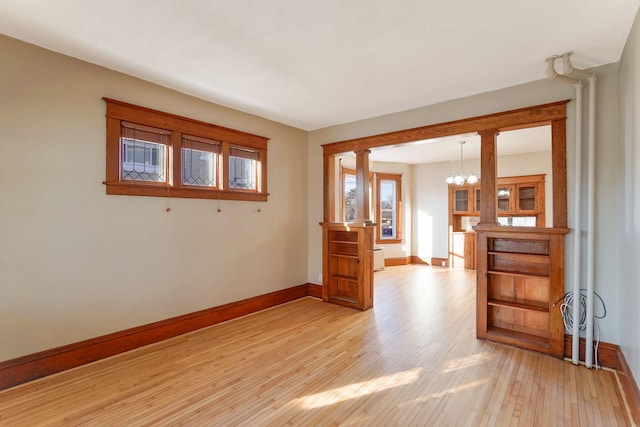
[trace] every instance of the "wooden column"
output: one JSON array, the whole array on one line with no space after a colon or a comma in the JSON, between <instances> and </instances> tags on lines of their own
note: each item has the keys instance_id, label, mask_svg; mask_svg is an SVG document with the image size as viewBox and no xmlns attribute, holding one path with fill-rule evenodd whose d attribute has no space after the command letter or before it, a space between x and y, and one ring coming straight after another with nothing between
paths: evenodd
<instances>
[{"instance_id":1,"label":"wooden column","mask_svg":"<svg viewBox=\"0 0 640 427\"><path fill-rule=\"evenodd\" d=\"M552 120L551 124L552 138L552 177L553 199L553 222L552 226L558 228L567 228L567 184L566 161L566 117L560 119Z\"/></svg>"},{"instance_id":2,"label":"wooden column","mask_svg":"<svg viewBox=\"0 0 640 427\"><path fill-rule=\"evenodd\" d=\"M369 187L368 183L369 175L369 158L370 150L366 149L360 149L355 151L356 157L356 190L355 213L354 222L361 223L370 223L370 216Z\"/></svg>"},{"instance_id":3,"label":"wooden column","mask_svg":"<svg viewBox=\"0 0 640 427\"><path fill-rule=\"evenodd\" d=\"M497 216L497 159L496 138L498 133L497 129L478 131L481 137L481 208L479 225L498 225Z\"/></svg>"},{"instance_id":4,"label":"wooden column","mask_svg":"<svg viewBox=\"0 0 640 427\"><path fill-rule=\"evenodd\" d=\"M323 222L328 223L335 221L335 156L331 155L325 154L323 160Z\"/></svg>"}]
</instances>

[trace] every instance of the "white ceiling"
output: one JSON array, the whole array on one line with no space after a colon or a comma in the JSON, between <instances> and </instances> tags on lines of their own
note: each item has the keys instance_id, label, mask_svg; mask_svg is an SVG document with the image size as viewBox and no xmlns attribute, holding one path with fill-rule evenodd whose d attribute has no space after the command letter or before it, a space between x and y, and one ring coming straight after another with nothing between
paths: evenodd
<instances>
[{"instance_id":1,"label":"white ceiling","mask_svg":"<svg viewBox=\"0 0 640 427\"><path fill-rule=\"evenodd\" d=\"M0 0L0 33L141 78L219 104L309 130L400 111L545 78L545 57L573 50L573 62L579 69L618 61L639 5L640 0L353 0L182 0Z\"/></svg>"}]
</instances>

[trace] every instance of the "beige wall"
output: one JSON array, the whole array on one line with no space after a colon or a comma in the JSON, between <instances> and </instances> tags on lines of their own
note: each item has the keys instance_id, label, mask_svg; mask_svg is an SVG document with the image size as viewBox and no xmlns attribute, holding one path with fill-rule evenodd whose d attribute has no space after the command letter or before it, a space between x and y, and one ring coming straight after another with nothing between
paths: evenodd
<instances>
[{"instance_id":1,"label":"beige wall","mask_svg":"<svg viewBox=\"0 0 640 427\"><path fill-rule=\"evenodd\" d=\"M640 25L640 14L638 14L628 39L620 64L620 157L618 177L620 181L619 190L620 204L617 217L612 218L617 221L620 238L619 252L620 258L620 344L637 382L640 382L640 299L640 228Z\"/></svg>"},{"instance_id":2,"label":"beige wall","mask_svg":"<svg viewBox=\"0 0 640 427\"><path fill-rule=\"evenodd\" d=\"M100 335L305 283L307 278L307 211L307 132L218 106L115 72L0 36L0 269L0 361ZM105 105L101 97L109 97L269 137L268 202L264 203L115 196L105 195Z\"/></svg>"},{"instance_id":3,"label":"beige wall","mask_svg":"<svg viewBox=\"0 0 640 427\"><path fill-rule=\"evenodd\" d=\"M574 87L556 81L542 80L513 87L412 110L322 129L310 132L308 156L309 179L308 183L309 259L308 278L313 282L321 270L321 233L318 224L322 219L322 144L406 129L562 100L575 98ZM619 338L619 288L616 215L618 202L617 187L618 152L616 142L618 138L618 72L617 63L594 69L598 74L598 103L596 163L596 251L595 282L596 290L607 303L608 316L600 322L602 340L617 344ZM567 150L569 228L574 225L575 141L575 103L571 101L568 105L567 137L569 146ZM573 234L572 230L566 240L566 287L571 288L573 264ZM580 210L586 210L586 185L582 190L584 206ZM418 187L415 181L420 179L419 173L415 173L414 189ZM586 272L585 253L583 249L583 271ZM583 213L582 225L587 226L586 214ZM545 68L544 58L540 58L540 67ZM414 199L414 205L419 209L419 202ZM586 183L586 175L579 178ZM589 101L586 92L583 100ZM583 150L586 154L586 139ZM586 170L586 159L582 170ZM419 239L413 244L420 245Z\"/></svg>"},{"instance_id":4,"label":"beige wall","mask_svg":"<svg viewBox=\"0 0 640 427\"><path fill-rule=\"evenodd\" d=\"M451 172L451 162L435 162L437 163L420 164L413 167L414 175L413 190L413 238L412 255L418 256L423 259L448 257L448 186L444 180ZM546 174L545 187L545 204L547 208L545 221L549 227L552 221L551 153L549 151L498 157L498 177L539 174ZM472 170L480 178L480 159L465 159L465 168Z\"/></svg>"}]
</instances>

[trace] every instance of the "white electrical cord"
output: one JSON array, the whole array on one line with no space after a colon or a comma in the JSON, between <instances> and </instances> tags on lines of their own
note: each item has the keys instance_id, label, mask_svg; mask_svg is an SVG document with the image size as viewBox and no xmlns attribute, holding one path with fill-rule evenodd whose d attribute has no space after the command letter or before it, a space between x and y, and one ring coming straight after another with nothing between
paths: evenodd
<instances>
[{"instance_id":1,"label":"white electrical cord","mask_svg":"<svg viewBox=\"0 0 640 427\"><path fill-rule=\"evenodd\" d=\"M566 333L571 333L574 323L572 307L574 303L574 292L566 292L563 297L564 302L560 306ZM594 335L595 363L595 368L599 370L598 357L599 335L600 333L597 319L603 319L606 315L606 307L603 300L595 291L594 294L602 304L603 314L599 316L594 314L594 323L593 321ZM586 331L587 319L586 320L587 312L587 296L581 292L580 291L578 303L580 308L579 331L583 332ZM579 289L581 291L586 290L584 289ZM554 306L559 302L558 300Z\"/></svg>"}]
</instances>

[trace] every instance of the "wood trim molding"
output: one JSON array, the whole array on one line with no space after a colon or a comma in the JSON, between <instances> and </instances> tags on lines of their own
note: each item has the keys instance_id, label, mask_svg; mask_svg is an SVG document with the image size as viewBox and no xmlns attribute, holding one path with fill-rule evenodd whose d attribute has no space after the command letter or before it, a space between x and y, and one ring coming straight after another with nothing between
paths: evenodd
<instances>
[{"instance_id":1,"label":"wood trim molding","mask_svg":"<svg viewBox=\"0 0 640 427\"><path fill-rule=\"evenodd\" d=\"M446 258L436 258L432 257L429 262L430 265L432 266L449 267L449 260Z\"/></svg>"},{"instance_id":2,"label":"wood trim molding","mask_svg":"<svg viewBox=\"0 0 640 427\"><path fill-rule=\"evenodd\" d=\"M231 143L249 146L255 148L266 149L269 138L234 129L229 128L194 119L121 101L106 97L103 98L107 106L106 117L113 118L119 120L132 120L136 123L145 124L149 126L158 127L163 129L168 127L185 133L202 135L210 137L216 140L223 140ZM145 118L140 121L140 117Z\"/></svg>"},{"instance_id":3,"label":"wood trim molding","mask_svg":"<svg viewBox=\"0 0 640 427\"><path fill-rule=\"evenodd\" d=\"M628 403L633 421L636 425L640 425L640 391L636 382L633 376L633 374L620 347L618 347L618 357L621 367L618 372L622 387Z\"/></svg>"},{"instance_id":4,"label":"wood trim molding","mask_svg":"<svg viewBox=\"0 0 640 427\"><path fill-rule=\"evenodd\" d=\"M322 299L322 285L315 284L309 283L308 286L308 296L314 297L317 298Z\"/></svg>"},{"instance_id":5,"label":"wood trim molding","mask_svg":"<svg viewBox=\"0 0 640 427\"><path fill-rule=\"evenodd\" d=\"M412 258L410 255L409 257L389 258L385 258L384 263L385 267L388 266L398 266L411 264L411 260Z\"/></svg>"},{"instance_id":6,"label":"wood trim molding","mask_svg":"<svg viewBox=\"0 0 640 427\"><path fill-rule=\"evenodd\" d=\"M620 371L622 367L622 364L619 358L619 346L617 345L604 342L600 342L598 349L598 359L599 365ZM564 358L572 358L572 336L565 333L564 352ZM580 338L579 343L579 361L585 361L585 348L586 342L584 338Z\"/></svg>"},{"instance_id":7,"label":"wood trim molding","mask_svg":"<svg viewBox=\"0 0 640 427\"><path fill-rule=\"evenodd\" d=\"M548 124L555 120L563 120L566 116L566 105L570 100L564 100L556 102L480 116L479 116L403 130L331 143L323 145L323 155L329 156L359 149L367 149L407 142L490 129L505 130L521 127L539 126Z\"/></svg>"},{"instance_id":8,"label":"wood trim molding","mask_svg":"<svg viewBox=\"0 0 640 427\"><path fill-rule=\"evenodd\" d=\"M301 285L242 300L124 330L9 360L0 363L0 390L4 389L108 357L229 320L269 308L304 297L321 295L321 286L307 283Z\"/></svg>"},{"instance_id":9,"label":"wood trim molding","mask_svg":"<svg viewBox=\"0 0 640 427\"><path fill-rule=\"evenodd\" d=\"M417 256L410 256L410 264L419 264L435 266L440 267L449 267L449 262L447 258L438 258L434 257L424 260Z\"/></svg>"}]
</instances>

